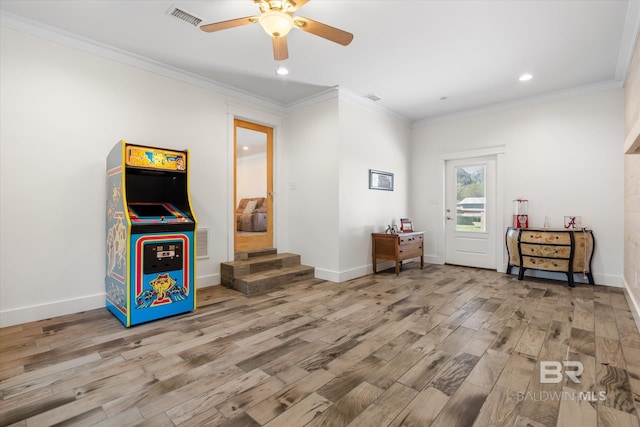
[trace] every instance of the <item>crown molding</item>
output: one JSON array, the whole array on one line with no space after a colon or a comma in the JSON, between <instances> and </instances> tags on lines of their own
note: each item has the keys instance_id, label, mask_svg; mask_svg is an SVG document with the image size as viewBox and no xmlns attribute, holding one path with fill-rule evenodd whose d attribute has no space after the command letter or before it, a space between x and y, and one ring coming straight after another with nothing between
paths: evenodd
<instances>
[{"instance_id":1,"label":"crown molding","mask_svg":"<svg viewBox=\"0 0 640 427\"><path fill-rule=\"evenodd\" d=\"M285 113L288 113L303 109L310 106L326 101L330 99L338 98L340 95L338 86L333 86L335 87L330 87L305 98L297 101L292 102L286 105L285 109Z\"/></svg>"},{"instance_id":2,"label":"crown molding","mask_svg":"<svg viewBox=\"0 0 640 427\"><path fill-rule=\"evenodd\" d=\"M380 106L373 101L363 96L358 95L342 87L338 87L340 94L340 98L349 101L362 107L370 111L384 115L400 121L409 127L411 124L411 120L404 116Z\"/></svg>"},{"instance_id":3,"label":"crown molding","mask_svg":"<svg viewBox=\"0 0 640 427\"><path fill-rule=\"evenodd\" d=\"M409 126L412 122L405 117L394 112L374 104L374 102L363 97L359 96L348 90L340 86L334 86L303 99L286 105L286 111L287 113L299 110L328 100L337 98L341 100L345 100L363 107L368 110L400 121Z\"/></svg>"},{"instance_id":4,"label":"crown molding","mask_svg":"<svg viewBox=\"0 0 640 427\"><path fill-rule=\"evenodd\" d=\"M553 101L571 98L598 92L623 88L624 82L616 80L611 80L595 84L582 86L567 90L552 92L545 94L516 100L507 102L494 104L444 115L431 117L413 122L412 128L419 128L437 122L471 116L502 111L520 107L545 103Z\"/></svg>"},{"instance_id":5,"label":"crown molding","mask_svg":"<svg viewBox=\"0 0 640 427\"><path fill-rule=\"evenodd\" d=\"M632 59L640 31L640 2L636 1L628 1L627 13L625 21L616 70L615 79L618 80L625 81Z\"/></svg>"},{"instance_id":6,"label":"crown molding","mask_svg":"<svg viewBox=\"0 0 640 427\"><path fill-rule=\"evenodd\" d=\"M53 27L4 11L0 11L0 26L32 36L114 61L212 91L237 100L247 102L277 114L284 114L304 108L333 98L344 97L369 109L401 119L409 123L407 119L381 107L372 105L372 101L363 99L337 86L328 88L304 99L290 103L285 105L263 97L228 86L216 81L202 77L176 67L105 44Z\"/></svg>"},{"instance_id":7,"label":"crown molding","mask_svg":"<svg viewBox=\"0 0 640 427\"><path fill-rule=\"evenodd\" d=\"M0 11L0 26L32 36L98 56L123 64L144 70L199 87L230 97L257 105L279 113L285 112L285 106L280 103L228 86L213 80L202 77L186 71L143 56L138 55L53 27L4 11Z\"/></svg>"}]
</instances>

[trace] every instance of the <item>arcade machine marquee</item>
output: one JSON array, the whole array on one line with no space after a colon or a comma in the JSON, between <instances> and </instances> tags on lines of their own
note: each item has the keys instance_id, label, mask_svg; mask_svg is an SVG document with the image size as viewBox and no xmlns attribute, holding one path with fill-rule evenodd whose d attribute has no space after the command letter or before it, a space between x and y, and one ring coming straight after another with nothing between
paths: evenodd
<instances>
[{"instance_id":1,"label":"arcade machine marquee","mask_svg":"<svg viewBox=\"0 0 640 427\"><path fill-rule=\"evenodd\" d=\"M106 235L107 251L105 284L106 298L106 307L127 327L137 324L195 310L195 240L196 220L190 205L188 186L188 151L179 151L132 145L121 140L111 151L107 159L107 220Z\"/></svg>"}]
</instances>

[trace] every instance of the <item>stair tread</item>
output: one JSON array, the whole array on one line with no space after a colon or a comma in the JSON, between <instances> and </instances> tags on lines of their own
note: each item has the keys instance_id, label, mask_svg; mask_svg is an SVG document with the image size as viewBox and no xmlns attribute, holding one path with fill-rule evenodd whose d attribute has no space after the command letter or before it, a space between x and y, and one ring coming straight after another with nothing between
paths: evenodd
<instances>
[{"instance_id":1,"label":"stair tread","mask_svg":"<svg viewBox=\"0 0 640 427\"><path fill-rule=\"evenodd\" d=\"M294 257L299 256L299 255L291 253L286 252L282 253L261 256L242 260L223 262L222 264L233 266L244 266L254 264L264 263L276 260Z\"/></svg>"},{"instance_id":2,"label":"stair tread","mask_svg":"<svg viewBox=\"0 0 640 427\"><path fill-rule=\"evenodd\" d=\"M263 279L276 277L281 275L283 276L292 273L308 271L314 270L314 267L301 264L289 267L276 268L246 275L241 277L235 278L235 280L239 280L247 282L254 280L259 280Z\"/></svg>"},{"instance_id":3,"label":"stair tread","mask_svg":"<svg viewBox=\"0 0 640 427\"><path fill-rule=\"evenodd\" d=\"M257 258L273 254L277 254L277 248L272 247L268 248L253 249L245 251L241 251L235 252L234 259L236 261L244 260L253 258Z\"/></svg>"}]
</instances>

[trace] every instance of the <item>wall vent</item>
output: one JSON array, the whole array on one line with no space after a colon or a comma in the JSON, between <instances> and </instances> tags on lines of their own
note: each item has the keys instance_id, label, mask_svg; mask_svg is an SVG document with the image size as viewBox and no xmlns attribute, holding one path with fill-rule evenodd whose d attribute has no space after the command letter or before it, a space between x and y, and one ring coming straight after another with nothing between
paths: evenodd
<instances>
[{"instance_id":1,"label":"wall vent","mask_svg":"<svg viewBox=\"0 0 640 427\"><path fill-rule=\"evenodd\" d=\"M196 255L197 259L202 259L209 258L209 228L198 227L196 233Z\"/></svg>"},{"instance_id":2,"label":"wall vent","mask_svg":"<svg viewBox=\"0 0 640 427\"><path fill-rule=\"evenodd\" d=\"M168 14L176 18L193 26L198 27L203 20L190 13L176 7L172 6L169 10Z\"/></svg>"},{"instance_id":3,"label":"wall vent","mask_svg":"<svg viewBox=\"0 0 640 427\"><path fill-rule=\"evenodd\" d=\"M379 96L375 94L371 93L372 94L365 95L364 97L369 99L375 102L380 100L383 99Z\"/></svg>"}]
</instances>

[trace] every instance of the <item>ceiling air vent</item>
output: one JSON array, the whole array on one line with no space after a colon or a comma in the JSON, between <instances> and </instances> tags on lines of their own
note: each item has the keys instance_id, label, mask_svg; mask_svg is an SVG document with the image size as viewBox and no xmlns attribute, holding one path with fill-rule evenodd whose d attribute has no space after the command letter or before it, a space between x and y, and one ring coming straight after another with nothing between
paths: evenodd
<instances>
[{"instance_id":1,"label":"ceiling air vent","mask_svg":"<svg viewBox=\"0 0 640 427\"><path fill-rule=\"evenodd\" d=\"M168 13L172 16L176 18L193 26L197 27L203 20L199 18L190 13L176 7L172 7Z\"/></svg>"},{"instance_id":2,"label":"ceiling air vent","mask_svg":"<svg viewBox=\"0 0 640 427\"><path fill-rule=\"evenodd\" d=\"M375 94L371 93L372 94L365 95L364 97L369 99L375 102L380 100L383 99L379 96Z\"/></svg>"},{"instance_id":3,"label":"ceiling air vent","mask_svg":"<svg viewBox=\"0 0 640 427\"><path fill-rule=\"evenodd\" d=\"M196 233L196 255L197 259L209 258L209 228L198 227Z\"/></svg>"}]
</instances>

